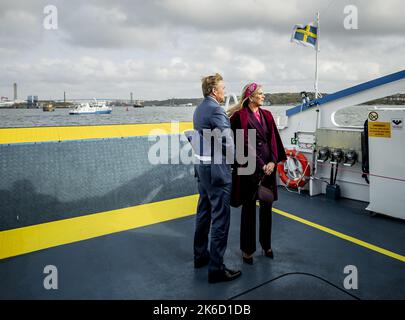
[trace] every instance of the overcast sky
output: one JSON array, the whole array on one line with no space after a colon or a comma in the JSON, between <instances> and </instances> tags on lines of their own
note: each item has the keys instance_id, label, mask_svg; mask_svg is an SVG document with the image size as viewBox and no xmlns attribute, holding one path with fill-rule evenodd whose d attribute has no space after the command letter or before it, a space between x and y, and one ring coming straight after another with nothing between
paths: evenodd
<instances>
[{"instance_id":1,"label":"overcast sky","mask_svg":"<svg viewBox=\"0 0 405 320\"><path fill-rule=\"evenodd\" d=\"M405 2L400 0L285 0L281 1L267 0L123 0L119 1L95 0L56 0L38 1L0 0L0 95L12 98L12 83L18 83L18 98L25 99L28 94L37 94L40 99L63 98L63 91L67 91L67 98L128 98L131 90L138 99L166 99L172 97L201 97L201 77L219 71L225 78L227 92L240 93L242 86L251 80L263 84L265 93L292 92L313 89L315 51L290 42L293 25L313 21L316 11L320 11L321 29L319 64L319 87L322 92L331 92L390 73L405 69ZM344 7L353 4L358 8L358 30L344 29ZM44 9L48 5L55 5L58 11L58 30L45 30L43 23L45 18Z\"/></svg>"}]
</instances>

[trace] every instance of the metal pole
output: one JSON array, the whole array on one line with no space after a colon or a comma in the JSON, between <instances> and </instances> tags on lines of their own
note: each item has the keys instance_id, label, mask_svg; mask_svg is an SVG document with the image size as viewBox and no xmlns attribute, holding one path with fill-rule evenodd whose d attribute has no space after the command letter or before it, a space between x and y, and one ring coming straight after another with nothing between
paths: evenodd
<instances>
[{"instance_id":1,"label":"metal pole","mask_svg":"<svg viewBox=\"0 0 405 320\"><path fill-rule=\"evenodd\" d=\"M317 99L319 95L318 92L318 58L319 46L320 30L319 17L319 13L318 11L316 15L317 29L317 36L315 49L316 51L316 56L315 75L315 83L314 87L315 91L315 99Z\"/></svg>"},{"instance_id":2,"label":"metal pole","mask_svg":"<svg viewBox=\"0 0 405 320\"><path fill-rule=\"evenodd\" d=\"M13 84L14 94L14 98L13 96L14 99L12 100L16 101L17 99L17 83L15 83Z\"/></svg>"}]
</instances>

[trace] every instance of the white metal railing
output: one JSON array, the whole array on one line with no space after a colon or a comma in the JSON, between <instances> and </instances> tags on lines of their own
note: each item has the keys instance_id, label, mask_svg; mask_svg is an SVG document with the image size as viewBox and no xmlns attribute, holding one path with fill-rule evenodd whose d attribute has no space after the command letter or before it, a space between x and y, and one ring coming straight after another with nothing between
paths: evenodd
<instances>
[{"instance_id":1,"label":"white metal railing","mask_svg":"<svg viewBox=\"0 0 405 320\"><path fill-rule=\"evenodd\" d=\"M229 93L231 94L227 95L224 107L225 110L228 110L230 106L230 101L232 97L234 101L234 104L237 104L238 103L238 99L235 93Z\"/></svg>"}]
</instances>

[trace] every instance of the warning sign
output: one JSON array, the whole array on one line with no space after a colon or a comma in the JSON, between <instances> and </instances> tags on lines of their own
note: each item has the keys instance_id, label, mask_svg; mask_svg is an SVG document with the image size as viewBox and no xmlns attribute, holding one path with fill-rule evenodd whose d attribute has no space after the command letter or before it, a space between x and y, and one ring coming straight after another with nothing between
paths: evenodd
<instances>
[{"instance_id":1,"label":"warning sign","mask_svg":"<svg viewBox=\"0 0 405 320\"><path fill-rule=\"evenodd\" d=\"M377 112L373 112L375 111L369 113L369 120L373 121L377 121L378 117L378 116Z\"/></svg>"},{"instance_id":2,"label":"warning sign","mask_svg":"<svg viewBox=\"0 0 405 320\"><path fill-rule=\"evenodd\" d=\"M370 122L368 125L368 131L369 137L376 137L391 138L391 123L389 122Z\"/></svg>"},{"instance_id":3,"label":"warning sign","mask_svg":"<svg viewBox=\"0 0 405 320\"><path fill-rule=\"evenodd\" d=\"M391 119L392 129L402 129L403 127L403 118L394 118L396 119Z\"/></svg>"}]
</instances>

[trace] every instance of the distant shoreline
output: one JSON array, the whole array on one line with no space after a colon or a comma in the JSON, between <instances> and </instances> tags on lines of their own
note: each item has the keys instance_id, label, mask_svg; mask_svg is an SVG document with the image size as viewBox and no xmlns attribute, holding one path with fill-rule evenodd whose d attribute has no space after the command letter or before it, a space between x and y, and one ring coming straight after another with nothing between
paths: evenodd
<instances>
[{"instance_id":1,"label":"distant shoreline","mask_svg":"<svg viewBox=\"0 0 405 320\"><path fill-rule=\"evenodd\" d=\"M159 107L194 107L202 102L203 98L171 98L173 99L159 100L149 100L144 101L144 107L150 107L156 106ZM301 103L301 93L272 93L274 94L265 93L265 105L290 105L295 106ZM360 105L405 105L405 94L398 94L379 99L373 100ZM52 103L56 108L65 109L72 108L75 103L67 102L56 102L48 100L39 100L38 103ZM27 109L27 103L20 103L16 105L0 107L0 109ZM122 107L134 107L123 102ZM314 93L309 92L309 97L313 97ZM327 96L327 93L322 93L322 96ZM114 100L110 103L114 106ZM118 99L116 103L120 103Z\"/></svg>"}]
</instances>

